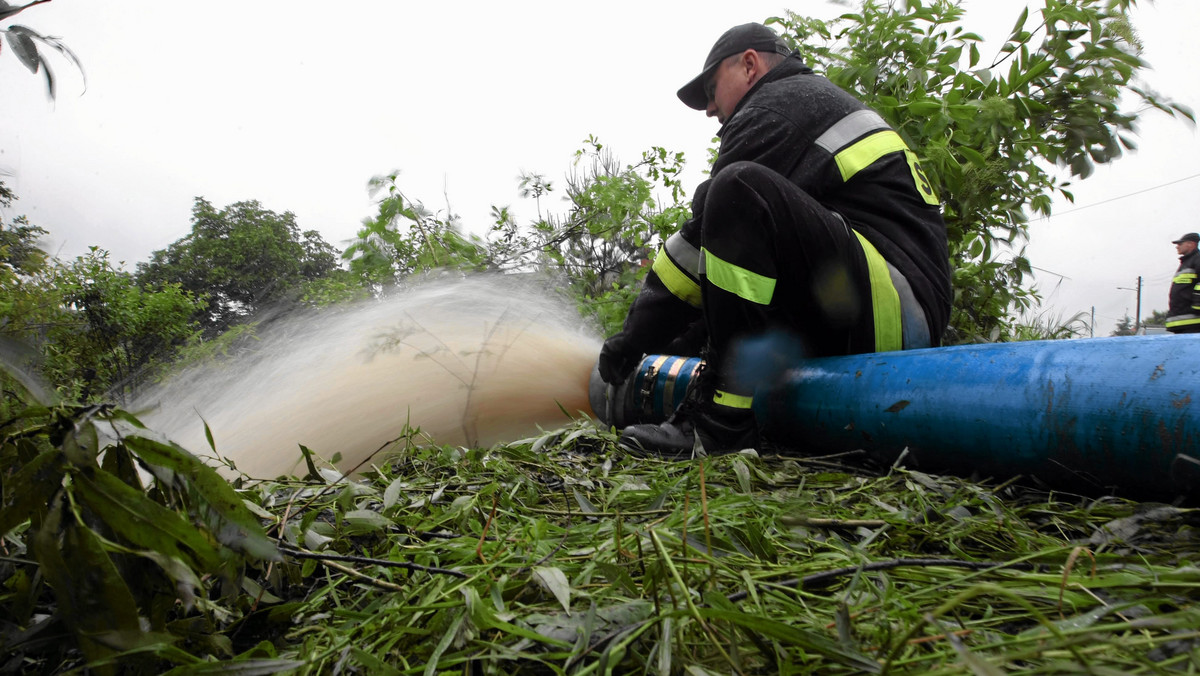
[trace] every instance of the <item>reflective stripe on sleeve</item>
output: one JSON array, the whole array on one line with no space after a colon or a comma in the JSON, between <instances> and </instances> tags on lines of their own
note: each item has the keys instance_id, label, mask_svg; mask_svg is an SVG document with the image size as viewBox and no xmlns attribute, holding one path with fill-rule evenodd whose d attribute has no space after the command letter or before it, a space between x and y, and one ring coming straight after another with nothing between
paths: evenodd
<instances>
[{"instance_id":1,"label":"reflective stripe on sleeve","mask_svg":"<svg viewBox=\"0 0 1200 676\"><path fill-rule=\"evenodd\" d=\"M885 130L871 135L837 153L834 158L844 181L848 181L861 170L869 166L888 153L907 151L907 146L897 133L890 130Z\"/></svg>"},{"instance_id":2,"label":"reflective stripe on sleeve","mask_svg":"<svg viewBox=\"0 0 1200 676\"><path fill-rule=\"evenodd\" d=\"M690 277L672 260L665 249L660 249L653 262L652 268L669 292L681 300L696 308L701 307L702 299L700 286L696 280Z\"/></svg>"},{"instance_id":3,"label":"reflective stripe on sleeve","mask_svg":"<svg viewBox=\"0 0 1200 676\"><path fill-rule=\"evenodd\" d=\"M870 242L860 232L854 231L862 247L867 262L871 291L875 338L875 348L877 352L893 351L902 349L902 324L899 294L892 282L887 263Z\"/></svg>"},{"instance_id":4,"label":"reflective stripe on sleeve","mask_svg":"<svg viewBox=\"0 0 1200 676\"><path fill-rule=\"evenodd\" d=\"M1200 316L1192 314L1185 315L1179 315L1167 318L1165 323L1165 327L1169 328L1190 325L1200 324Z\"/></svg>"},{"instance_id":5,"label":"reflective stripe on sleeve","mask_svg":"<svg viewBox=\"0 0 1200 676\"><path fill-rule=\"evenodd\" d=\"M831 154L844 181L849 181L852 177L884 156L894 152L904 152L917 192L925 203L935 206L941 204L932 184L920 163L916 154L909 149L903 140L877 112L870 110L859 110L847 115L819 136L815 144Z\"/></svg>"},{"instance_id":6,"label":"reflective stripe on sleeve","mask_svg":"<svg viewBox=\"0 0 1200 676\"><path fill-rule=\"evenodd\" d=\"M702 249L706 277L711 284L743 299L761 305L766 305L771 302L776 283L775 278L767 277L724 261L706 249Z\"/></svg>"},{"instance_id":7,"label":"reflective stripe on sleeve","mask_svg":"<svg viewBox=\"0 0 1200 676\"><path fill-rule=\"evenodd\" d=\"M878 113L872 110L859 110L845 116L827 130L815 141L816 145L826 150L832 155L837 155L841 150L850 145L857 139L872 131L888 130L889 126Z\"/></svg>"},{"instance_id":8,"label":"reflective stripe on sleeve","mask_svg":"<svg viewBox=\"0 0 1200 676\"><path fill-rule=\"evenodd\" d=\"M1192 284L1196 281L1197 273L1188 271L1178 274L1173 278L1173 284Z\"/></svg>"}]
</instances>

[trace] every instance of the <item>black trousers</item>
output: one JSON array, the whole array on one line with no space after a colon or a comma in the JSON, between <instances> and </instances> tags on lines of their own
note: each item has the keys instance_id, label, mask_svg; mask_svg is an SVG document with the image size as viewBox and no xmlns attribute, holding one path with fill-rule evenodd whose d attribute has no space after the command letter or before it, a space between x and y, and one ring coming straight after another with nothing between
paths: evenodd
<instances>
[{"instance_id":1,"label":"black trousers","mask_svg":"<svg viewBox=\"0 0 1200 676\"><path fill-rule=\"evenodd\" d=\"M925 319L901 276L897 281L877 252L842 219L778 173L754 163L732 163L710 182L701 217L701 289L712 363L717 369L717 390L748 397L762 380L805 357L840 355L901 348L902 336L890 334L910 329L909 343L920 343L918 324ZM878 315L888 296L907 301L892 322ZM896 290L894 280L908 296Z\"/></svg>"}]
</instances>

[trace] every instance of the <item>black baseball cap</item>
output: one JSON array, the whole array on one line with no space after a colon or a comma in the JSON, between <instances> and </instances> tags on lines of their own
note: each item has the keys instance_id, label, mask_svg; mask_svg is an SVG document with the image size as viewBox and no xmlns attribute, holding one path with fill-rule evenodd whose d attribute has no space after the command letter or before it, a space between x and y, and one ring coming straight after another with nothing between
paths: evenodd
<instances>
[{"instance_id":1,"label":"black baseball cap","mask_svg":"<svg viewBox=\"0 0 1200 676\"><path fill-rule=\"evenodd\" d=\"M1175 245L1186 241L1187 242L1200 243L1200 234L1193 232L1191 233L1187 233L1177 240L1172 241Z\"/></svg>"},{"instance_id":2,"label":"black baseball cap","mask_svg":"<svg viewBox=\"0 0 1200 676\"><path fill-rule=\"evenodd\" d=\"M716 41L708 55L701 73L677 91L678 98L689 107L698 110L706 110L708 102L704 89L705 78L712 73L724 59L751 49L762 52L772 52L787 55L792 51L784 40L768 27L758 23L747 23L728 30Z\"/></svg>"}]
</instances>

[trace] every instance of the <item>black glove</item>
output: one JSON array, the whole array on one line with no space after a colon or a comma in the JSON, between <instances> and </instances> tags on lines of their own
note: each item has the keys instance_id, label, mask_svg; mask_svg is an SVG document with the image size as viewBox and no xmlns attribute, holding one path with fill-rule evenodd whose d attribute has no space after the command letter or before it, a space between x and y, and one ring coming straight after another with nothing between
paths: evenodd
<instances>
[{"instance_id":1,"label":"black glove","mask_svg":"<svg viewBox=\"0 0 1200 676\"><path fill-rule=\"evenodd\" d=\"M606 340L599 355L598 366L599 373L605 382L612 385L618 385L622 383L639 363L642 357L641 351L630 347L623 334L619 333Z\"/></svg>"}]
</instances>

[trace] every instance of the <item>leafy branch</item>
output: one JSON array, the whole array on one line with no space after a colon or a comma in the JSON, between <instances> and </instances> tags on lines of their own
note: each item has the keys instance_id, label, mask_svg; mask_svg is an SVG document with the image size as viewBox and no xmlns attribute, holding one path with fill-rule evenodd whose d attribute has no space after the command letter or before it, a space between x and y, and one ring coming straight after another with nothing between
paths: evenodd
<instances>
[{"instance_id":1,"label":"leafy branch","mask_svg":"<svg viewBox=\"0 0 1200 676\"><path fill-rule=\"evenodd\" d=\"M84 79L84 87L86 91L86 77L81 62L72 50L59 38L41 34L26 26L14 24L5 29L0 29L0 33L4 33L10 47L16 58L35 76L40 70L45 78L49 97L52 101L56 96L56 80L50 65L38 47L38 43L57 52L77 68ZM35 0L23 6L14 7L4 0L0 0L0 20L7 19L25 10L51 0Z\"/></svg>"}]
</instances>

